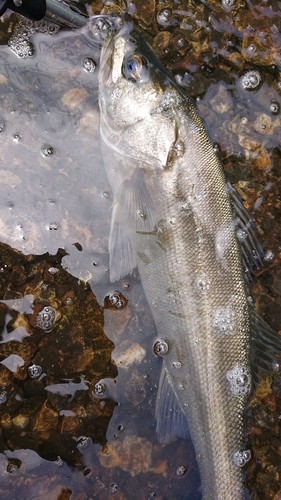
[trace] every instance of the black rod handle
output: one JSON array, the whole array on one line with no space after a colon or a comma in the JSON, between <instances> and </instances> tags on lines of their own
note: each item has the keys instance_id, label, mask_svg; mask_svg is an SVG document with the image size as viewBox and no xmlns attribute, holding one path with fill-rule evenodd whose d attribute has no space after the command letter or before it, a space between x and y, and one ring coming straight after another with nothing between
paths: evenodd
<instances>
[{"instance_id":1,"label":"black rod handle","mask_svg":"<svg viewBox=\"0 0 281 500\"><path fill-rule=\"evenodd\" d=\"M7 8L24 16L30 19L38 21L45 17L46 9L46 0L4 0L6 1L0 0L0 16L5 12Z\"/></svg>"}]
</instances>

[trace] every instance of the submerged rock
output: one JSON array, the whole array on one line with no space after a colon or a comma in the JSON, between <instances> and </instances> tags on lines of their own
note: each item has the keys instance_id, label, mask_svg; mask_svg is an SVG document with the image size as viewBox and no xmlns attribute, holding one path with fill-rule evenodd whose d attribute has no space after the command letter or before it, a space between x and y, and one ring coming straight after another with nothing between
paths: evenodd
<instances>
[{"instance_id":1,"label":"submerged rock","mask_svg":"<svg viewBox=\"0 0 281 500\"><path fill-rule=\"evenodd\" d=\"M68 463L79 465L81 456L77 449L77 439L84 433L95 442L105 443L105 432L115 404L107 401L102 409L98 403L89 398L89 382L95 382L104 377L114 377L117 372L111 361L112 343L103 333L103 312L89 286L70 275L60 264L65 252L60 250L54 257L48 254L26 256L1 243L0 250L3 271L0 275L1 305L1 333L0 356L3 361L0 367L0 388L5 397L5 404L0 405L0 423L3 428L9 429L9 434L1 434L0 449L16 449L20 447L31 447L46 459L54 459L58 454ZM42 323L43 319L38 320L38 310L43 311L49 327L50 319L48 313L54 311L52 319L52 329L46 329ZM48 271L52 265L56 267L57 273L51 276ZM22 360L13 363L10 358ZM36 376L32 376L36 367ZM63 447L67 439L68 445Z\"/></svg>"}]
</instances>

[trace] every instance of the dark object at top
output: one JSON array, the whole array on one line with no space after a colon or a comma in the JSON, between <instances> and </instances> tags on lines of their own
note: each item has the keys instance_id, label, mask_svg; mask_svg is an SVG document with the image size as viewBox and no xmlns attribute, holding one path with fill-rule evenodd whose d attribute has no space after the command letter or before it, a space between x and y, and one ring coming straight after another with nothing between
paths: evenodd
<instances>
[{"instance_id":1,"label":"dark object at top","mask_svg":"<svg viewBox=\"0 0 281 500\"><path fill-rule=\"evenodd\" d=\"M56 0L0 0L0 16L4 14L7 9L10 9L30 19L37 21L46 18L51 21L64 27L82 27L86 22L88 18L75 7L70 5L65 2L60 2Z\"/></svg>"}]
</instances>

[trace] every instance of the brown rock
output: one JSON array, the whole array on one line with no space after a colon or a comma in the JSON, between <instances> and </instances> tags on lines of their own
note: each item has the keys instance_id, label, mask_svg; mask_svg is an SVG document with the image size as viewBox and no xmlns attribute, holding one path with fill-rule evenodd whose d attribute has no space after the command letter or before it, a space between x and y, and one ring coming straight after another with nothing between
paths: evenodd
<instances>
[{"instance_id":1,"label":"brown rock","mask_svg":"<svg viewBox=\"0 0 281 500\"><path fill-rule=\"evenodd\" d=\"M126 436L123 441L117 441L109 443L102 452L100 456L100 462L103 467L119 467L124 470L129 472L133 476L138 474L147 472L151 470L152 456L152 444L144 438L133 436Z\"/></svg>"},{"instance_id":2,"label":"brown rock","mask_svg":"<svg viewBox=\"0 0 281 500\"><path fill-rule=\"evenodd\" d=\"M49 430L53 430L57 427L58 421L58 413L49 406L47 402L45 402L37 413L34 426L34 431L38 431L39 432Z\"/></svg>"}]
</instances>

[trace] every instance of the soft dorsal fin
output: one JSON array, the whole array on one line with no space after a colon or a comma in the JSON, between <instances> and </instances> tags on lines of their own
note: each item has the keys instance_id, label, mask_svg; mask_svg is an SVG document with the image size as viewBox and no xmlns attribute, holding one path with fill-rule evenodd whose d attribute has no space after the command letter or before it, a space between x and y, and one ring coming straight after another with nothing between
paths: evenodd
<instances>
[{"instance_id":1,"label":"soft dorsal fin","mask_svg":"<svg viewBox=\"0 0 281 500\"><path fill-rule=\"evenodd\" d=\"M255 269L260 269L263 265L263 251L257 237L257 230L253 220L244 206L243 207L242 199L236 190L228 180L227 185L228 191L231 197L236 216L235 223L237 237L241 245L242 256L246 272L249 274Z\"/></svg>"},{"instance_id":2,"label":"soft dorsal fin","mask_svg":"<svg viewBox=\"0 0 281 500\"><path fill-rule=\"evenodd\" d=\"M271 371L276 363L281 364L281 336L275 331L260 317L252 310L251 319L252 317L252 330L253 332L251 342L251 357L252 375L254 386L255 388L263 374Z\"/></svg>"}]
</instances>

